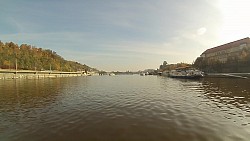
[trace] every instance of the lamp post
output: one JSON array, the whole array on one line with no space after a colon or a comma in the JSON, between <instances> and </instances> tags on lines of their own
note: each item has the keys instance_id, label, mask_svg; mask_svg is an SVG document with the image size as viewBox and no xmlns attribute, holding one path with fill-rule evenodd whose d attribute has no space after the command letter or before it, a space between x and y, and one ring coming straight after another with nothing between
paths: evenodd
<instances>
[{"instance_id":1,"label":"lamp post","mask_svg":"<svg viewBox=\"0 0 250 141\"><path fill-rule=\"evenodd\" d=\"M15 60L15 70L17 73L17 57Z\"/></svg>"}]
</instances>

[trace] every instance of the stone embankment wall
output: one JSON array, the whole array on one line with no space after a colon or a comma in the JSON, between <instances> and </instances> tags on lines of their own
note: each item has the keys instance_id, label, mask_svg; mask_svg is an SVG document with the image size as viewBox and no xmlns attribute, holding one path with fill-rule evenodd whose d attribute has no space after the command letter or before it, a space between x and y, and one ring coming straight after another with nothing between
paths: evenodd
<instances>
[{"instance_id":1,"label":"stone embankment wall","mask_svg":"<svg viewBox=\"0 0 250 141\"><path fill-rule=\"evenodd\" d=\"M65 77L70 77L83 76L87 76L84 74L31 74L27 73L25 74L19 73L21 74L17 73L18 74L10 73L0 73L0 80L9 79L37 79L50 78Z\"/></svg>"}]
</instances>

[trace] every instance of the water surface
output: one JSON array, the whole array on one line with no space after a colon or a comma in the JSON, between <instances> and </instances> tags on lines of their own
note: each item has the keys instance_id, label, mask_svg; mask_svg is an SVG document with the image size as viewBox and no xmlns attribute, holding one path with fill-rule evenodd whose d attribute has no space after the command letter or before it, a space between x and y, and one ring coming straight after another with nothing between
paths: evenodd
<instances>
[{"instance_id":1,"label":"water surface","mask_svg":"<svg viewBox=\"0 0 250 141\"><path fill-rule=\"evenodd\" d=\"M0 141L38 141L85 140L98 141L96 140L109 141L115 140L124 141L136 141L140 140L147 141L185 140L220 141L240 140L247 141L250 139L250 93L249 80L243 79L209 78L198 80L184 80L155 76L122 75L118 76L99 76L45 79L37 80L0 80Z\"/></svg>"}]
</instances>

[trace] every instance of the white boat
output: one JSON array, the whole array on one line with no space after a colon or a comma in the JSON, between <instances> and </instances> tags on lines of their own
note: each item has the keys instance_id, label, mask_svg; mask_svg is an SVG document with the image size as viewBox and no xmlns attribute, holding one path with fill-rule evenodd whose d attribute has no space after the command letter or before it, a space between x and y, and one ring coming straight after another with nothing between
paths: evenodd
<instances>
[{"instance_id":1,"label":"white boat","mask_svg":"<svg viewBox=\"0 0 250 141\"><path fill-rule=\"evenodd\" d=\"M109 73L109 76L114 76L116 74L112 73Z\"/></svg>"},{"instance_id":2,"label":"white boat","mask_svg":"<svg viewBox=\"0 0 250 141\"><path fill-rule=\"evenodd\" d=\"M200 78L204 76L204 73L202 71L192 68L188 67L184 67L182 68L177 68L173 70L172 69L169 73L169 77L176 78L182 78L191 79Z\"/></svg>"},{"instance_id":3,"label":"white boat","mask_svg":"<svg viewBox=\"0 0 250 141\"><path fill-rule=\"evenodd\" d=\"M160 74L163 76L169 76L169 71L164 71Z\"/></svg>"},{"instance_id":4,"label":"white boat","mask_svg":"<svg viewBox=\"0 0 250 141\"><path fill-rule=\"evenodd\" d=\"M147 74L143 73L140 73L140 76L145 76Z\"/></svg>"}]
</instances>

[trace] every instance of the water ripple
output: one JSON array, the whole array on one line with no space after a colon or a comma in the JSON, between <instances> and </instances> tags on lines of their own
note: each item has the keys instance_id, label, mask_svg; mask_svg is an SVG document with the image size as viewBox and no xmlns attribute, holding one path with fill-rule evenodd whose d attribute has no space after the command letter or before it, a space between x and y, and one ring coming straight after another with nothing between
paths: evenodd
<instances>
[{"instance_id":1,"label":"water ripple","mask_svg":"<svg viewBox=\"0 0 250 141\"><path fill-rule=\"evenodd\" d=\"M100 76L68 78L36 80L0 81L0 92L6 92L0 94L0 140L61 140L168 140L223 140L248 140L250 137L250 101L249 90L246 80L238 80L236 81L216 79L205 79L196 81L188 80L183 80L152 76L143 77L135 75L136 76L117 76L113 77L105 76Z\"/></svg>"}]
</instances>

